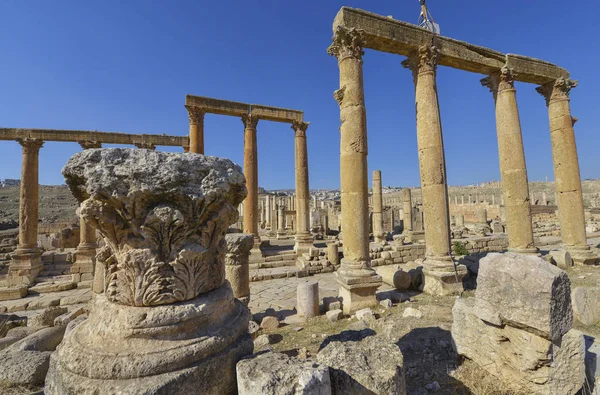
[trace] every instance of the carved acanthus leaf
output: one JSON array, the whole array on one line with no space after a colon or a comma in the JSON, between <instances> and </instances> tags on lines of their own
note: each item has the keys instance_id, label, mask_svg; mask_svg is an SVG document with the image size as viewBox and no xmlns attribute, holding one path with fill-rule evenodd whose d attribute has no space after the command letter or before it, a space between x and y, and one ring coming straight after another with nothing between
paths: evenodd
<instances>
[{"instance_id":1,"label":"carved acanthus leaf","mask_svg":"<svg viewBox=\"0 0 600 395\"><path fill-rule=\"evenodd\" d=\"M259 119L256 115L250 114L243 114L241 117L245 128L256 129Z\"/></svg>"},{"instance_id":2,"label":"carved acanthus leaf","mask_svg":"<svg viewBox=\"0 0 600 395\"><path fill-rule=\"evenodd\" d=\"M578 85L578 81L563 77L561 77L556 80L549 82L536 88L536 91L543 96L546 100L546 104L549 105L553 101L565 100L569 100L570 90Z\"/></svg>"},{"instance_id":3,"label":"carved acanthus leaf","mask_svg":"<svg viewBox=\"0 0 600 395\"><path fill-rule=\"evenodd\" d=\"M335 57L340 61L349 57L361 60L364 53L363 48L365 40L365 34L363 30L353 28L347 29L339 26L336 30L332 39L333 43L327 49L328 54Z\"/></svg>"}]
</instances>

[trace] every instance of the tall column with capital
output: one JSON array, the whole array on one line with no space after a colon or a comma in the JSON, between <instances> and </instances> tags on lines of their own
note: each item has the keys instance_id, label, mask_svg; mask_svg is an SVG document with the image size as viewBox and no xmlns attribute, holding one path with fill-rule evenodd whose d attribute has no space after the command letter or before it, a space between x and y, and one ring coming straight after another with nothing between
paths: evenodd
<instances>
[{"instance_id":1,"label":"tall column with capital","mask_svg":"<svg viewBox=\"0 0 600 395\"><path fill-rule=\"evenodd\" d=\"M371 268L369 250L369 233L367 147L366 113L364 101L362 62L364 35L364 31L338 27L334 35L332 43L327 52L337 58L340 72L340 89L335 92L334 96L340 107L341 131L340 152L340 172L342 228L344 247L344 256L340 268L336 273L340 289L339 293L343 300L343 311L347 314L376 304L375 292L382 283L381 277Z\"/></svg>"},{"instance_id":2,"label":"tall column with capital","mask_svg":"<svg viewBox=\"0 0 600 395\"><path fill-rule=\"evenodd\" d=\"M372 186L373 208L372 224L374 239L374 241L379 242L386 242L386 236L383 230L383 215L382 210L383 206L381 172L380 170L375 170L372 174Z\"/></svg>"},{"instance_id":3,"label":"tall column with capital","mask_svg":"<svg viewBox=\"0 0 600 395\"><path fill-rule=\"evenodd\" d=\"M17 140L22 147L22 166L20 188L19 231L19 244L12 256L12 261L9 267L8 278L9 285L32 285L35 281L36 276L40 273L43 267L40 256L41 252L37 245L39 202L39 185L38 181L39 161L39 151L43 144L42 140L27 138Z\"/></svg>"},{"instance_id":4,"label":"tall column with capital","mask_svg":"<svg viewBox=\"0 0 600 395\"><path fill-rule=\"evenodd\" d=\"M309 207L310 203L309 186L308 160L306 131L309 123L303 122L294 122L292 128L295 132L295 172L296 192L295 196L296 216L296 233L294 250L299 254L307 252L309 248L313 246L313 239L309 231Z\"/></svg>"},{"instance_id":5,"label":"tall column with capital","mask_svg":"<svg viewBox=\"0 0 600 395\"><path fill-rule=\"evenodd\" d=\"M188 111L189 121L189 152L193 153L204 154L204 118L205 112L198 108L190 106L185 106Z\"/></svg>"},{"instance_id":6,"label":"tall column with capital","mask_svg":"<svg viewBox=\"0 0 600 395\"><path fill-rule=\"evenodd\" d=\"M74 280L76 282L93 280L95 269L95 260L97 244L96 241L96 230L91 226L80 216L80 241L75 256L75 261L71 267L70 273L73 274ZM96 141L78 141L83 150L87 149L101 148L101 143ZM102 268L97 268L96 274L104 274Z\"/></svg>"},{"instance_id":7,"label":"tall column with capital","mask_svg":"<svg viewBox=\"0 0 600 395\"><path fill-rule=\"evenodd\" d=\"M252 253L259 249L260 245L260 240L258 232L258 169L257 146L257 139L256 130L258 121L257 117L251 114L246 114L241 117L245 127L244 138L244 172L248 194L244 202L244 233L252 234L254 237L254 247Z\"/></svg>"},{"instance_id":8,"label":"tall column with capital","mask_svg":"<svg viewBox=\"0 0 600 395\"><path fill-rule=\"evenodd\" d=\"M539 251L535 247L532 226L532 219L529 195L527 171L518 108L516 98L516 91L514 87L514 77L512 69L503 66L501 70L481 80L481 84L488 87L493 94L495 102L496 125L502 186L502 193L506 201L505 212L508 240L508 249L514 252L535 254Z\"/></svg>"},{"instance_id":9,"label":"tall column with capital","mask_svg":"<svg viewBox=\"0 0 600 395\"><path fill-rule=\"evenodd\" d=\"M403 217L403 231L402 233L406 235L413 231L413 222L412 203L411 192L410 188L405 188L401 190L402 199Z\"/></svg>"},{"instance_id":10,"label":"tall column with capital","mask_svg":"<svg viewBox=\"0 0 600 395\"><path fill-rule=\"evenodd\" d=\"M598 257L592 254L586 240L585 222L581 182L577 151L573 126L577 120L571 116L569 94L571 89L577 86L577 81L561 78L538 87L537 91L545 97L548 108L553 162L561 234L562 240L570 254L575 264L594 264L598 262Z\"/></svg>"},{"instance_id":11,"label":"tall column with capital","mask_svg":"<svg viewBox=\"0 0 600 395\"><path fill-rule=\"evenodd\" d=\"M462 266L455 267L450 255L450 224L445 159L436 83L437 50L435 46L424 45L401 64L412 70L415 84L418 153L420 170L426 251L423 271L424 275L423 292L438 295L445 295L462 291L462 284L461 280L466 274L466 269Z\"/></svg>"}]
</instances>

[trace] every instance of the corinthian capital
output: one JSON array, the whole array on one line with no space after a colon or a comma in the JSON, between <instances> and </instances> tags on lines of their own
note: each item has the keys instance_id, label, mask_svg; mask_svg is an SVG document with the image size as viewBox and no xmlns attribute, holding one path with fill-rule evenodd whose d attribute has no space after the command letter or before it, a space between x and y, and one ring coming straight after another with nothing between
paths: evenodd
<instances>
[{"instance_id":1,"label":"corinthian capital","mask_svg":"<svg viewBox=\"0 0 600 395\"><path fill-rule=\"evenodd\" d=\"M437 56L438 52L437 47L428 45L422 45L417 51L412 54L405 60L401 63L403 67L408 68L412 71L415 82L416 84L416 76L421 73L430 72L435 72L437 65Z\"/></svg>"},{"instance_id":2,"label":"corinthian capital","mask_svg":"<svg viewBox=\"0 0 600 395\"><path fill-rule=\"evenodd\" d=\"M563 77L561 77L556 80L549 82L535 89L540 94L545 97L547 106L553 101L569 100L569 96L570 90L578 85L578 81Z\"/></svg>"},{"instance_id":3,"label":"corinthian capital","mask_svg":"<svg viewBox=\"0 0 600 395\"><path fill-rule=\"evenodd\" d=\"M19 138L21 139L17 139L17 141L23 148L23 153L37 153L42 146L44 142L42 140L30 138Z\"/></svg>"},{"instance_id":4,"label":"corinthian capital","mask_svg":"<svg viewBox=\"0 0 600 395\"><path fill-rule=\"evenodd\" d=\"M197 125L202 123L204 119L205 112L203 111L199 108L191 106L185 106L188 112L189 119L189 123L192 125Z\"/></svg>"},{"instance_id":5,"label":"corinthian capital","mask_svg":"<svg viewBox=\"0 0 600 395\"><path fill-rule=\"evenodd\" d=\"M256 115L250 114L243 114L241 117L245 128L248 128L255 129L257 126L259 119Z\"/></svg>"},{"instance_id":6,"label":"corinthian capital","mask_svg":"<svg viewBox=\"0 0 600 395\"><path fill-rule=\"evenodd\" d=\"M78 141L78 144L83 148L81 149L86 149L101 148L101 143L97 141L87 140L80 140L82 141Z\"/></svg>"},{"instance_id":7,"label":"corinthian capital","mask_svg":"<svg viewBox=\"0 0 600 395\"><path fill-rule=\"evenodd\" d=\"M306 131L310 123L308 122L300 122L294 121L291 127L295 132L295 135L299 137L305 137L306 135Z\"/></svg>"},{"instance_id":8,"label":"corinthian capital","mask_svg":"<svg viewBox=\"0 0 600 395\"><path fill-rule=\"evenodd\" d=\"M365 38L364 40L365 34L363 30L353 28L348 29L339 26L336 30L332 39L333 43L328 47L327 51L331 56L335 56L340 61L348 57L354 58L360 60L364 53L363 49Z\"/></svg>"},{"instance_id":9,"label":"corinthian capital","mask_svg":"<svg viewBox=\"0 0 600 395\"><path fill-rule=\"evenodd\" d=\"M503 66L499 71L494 73L489 76L482 79L480 81L482 85L488 87L495 97L497 93L505 90L514 89L514 82L515 74L513 69Z\"/></svg>"}]
</instances>

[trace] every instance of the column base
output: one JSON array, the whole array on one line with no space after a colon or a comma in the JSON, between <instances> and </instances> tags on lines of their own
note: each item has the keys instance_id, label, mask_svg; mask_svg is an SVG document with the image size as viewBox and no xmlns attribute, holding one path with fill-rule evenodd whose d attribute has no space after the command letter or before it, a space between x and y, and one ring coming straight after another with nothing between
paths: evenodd
<instances>
[{"instance_id":1,"label":"column base","mask_svg":"<svg viewBox=\"0 0 600 395\"><path fill-rule=\"evenodd\" d=\"M86 281L93 280L94 275L94 271L96 251L95 244L94 246L84 245L79 245L75 254L75 261L72 266L70 272L74 277L75 282Z\"/></svg>"},{"instance_id":2,"label":"column base","mask_svg":"<svg viewBox=\"0 0 600 395\"><path fill-rule=\"evenodd\" d=\"M596 265L600 263L600 258L596 253L592 252L589 246L581 246L583 247L575 246L566 246L566 250L570 253L572 259L575 266Z\"/></svg>"},{"instance_id":3,"label":"column base","mask_svg":"<svg viewBox=\"0 0 600 395\"><path fill-rule=\"evenodd\" d=\"M41 260L41 250L38 248L22 248L18 247L12 255L12 261L10 264L8 272L8 285L11 286L26 285L30 286L35 283L35 279L43 269L43 264Z\"/></svg>"},{"instance_id":4,"label":"column base","mask_svg":"<svg viewBox=\"0 0 600 395\"><path fill-rule=\"evenodd\" d=\"M334 274L339 285L339 295L342 300L342 306L344 314L351 314L361 309L377 305L376 295L376 291L382 284L382 278L378 275L367 264L355 263L350 263L342 261L342 268Z\"/></svg>"},{"instance_id":5,"label":"column base","mask_svg":"<svg viewBox=\"0 0 600 395\"><path fill-rule=\"evenodd\" d=\"M276 235L276 239L280 240L281 239L285 239L287 236L287 234L285 230L283 229L278 229Z\"/></svg>"},{"instance_id":6,"label":"column base","mask_svg":"<svg viewBox=\"0 0 600 395\"><path fill-rule=\"evenodd\" d=\"M423 282L420 288L424 293L437 296L458 295L464 290L462 280L468 273L467 268L463 265L456 265L456 271L453 261L449 258L443 258L439 259L431 258L426 258L423 263Z\"/></svg>"},{"instance_id":7,"label":"column base","mask_svg":"<svg viewBox=\"0 0 600 395\"><path fill-rule=\"evenodd\" d=\"M295 236L295 240L294 251L298 255L308 252L310 248L314 247L313 240L312 236L307 232L307 233L302 234L298 234Z\"/></svg>"},{"instance_id":8,"label":"column base","mask_svg":"<svg viewBox=\"0 0 600 395\"><path fill-rule=\"evenodd\" d=\"M541 255L539 250L536 246L532 248L521 249L519 248L508 248L507 252L518 253L518 254L533 255L539 256Z\"/></svg>"}]
</instances>

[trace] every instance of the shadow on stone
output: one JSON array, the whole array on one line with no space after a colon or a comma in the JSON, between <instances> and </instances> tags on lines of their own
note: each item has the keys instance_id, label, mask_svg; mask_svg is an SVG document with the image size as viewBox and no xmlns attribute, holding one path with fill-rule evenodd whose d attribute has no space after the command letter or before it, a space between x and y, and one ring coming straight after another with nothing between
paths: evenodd
<instances>
[{"instance_id":1,"label":"shadow on stone","mask_svg":"<svg viewBox=\"0 0 600 395\"><path fill-rule=\"evenodd\" d=\"M361 330L350 330L344 331L336 335L329 336L320 344L319 351L320 351L332 342L338 341L339 342L357 342L362 340L369 336L373 336L377 333L373 330L368 328Z\"/></svg>"},{"instance_id":2,"label":"shadow on stone","mask_svg":"<svg viewBox=\"0 0 600 395\"><path fill-rule=\"evenodd\" d=\"M449 374L457 367L458 357L454 349L450 331L435 327L415 328L402 337L397 343L401 350L404 357L404 363L407 393L426 394L425 387L435 382L439 383L442 394L471 394L469 388Z\"/></svg>"}]
</instances>

